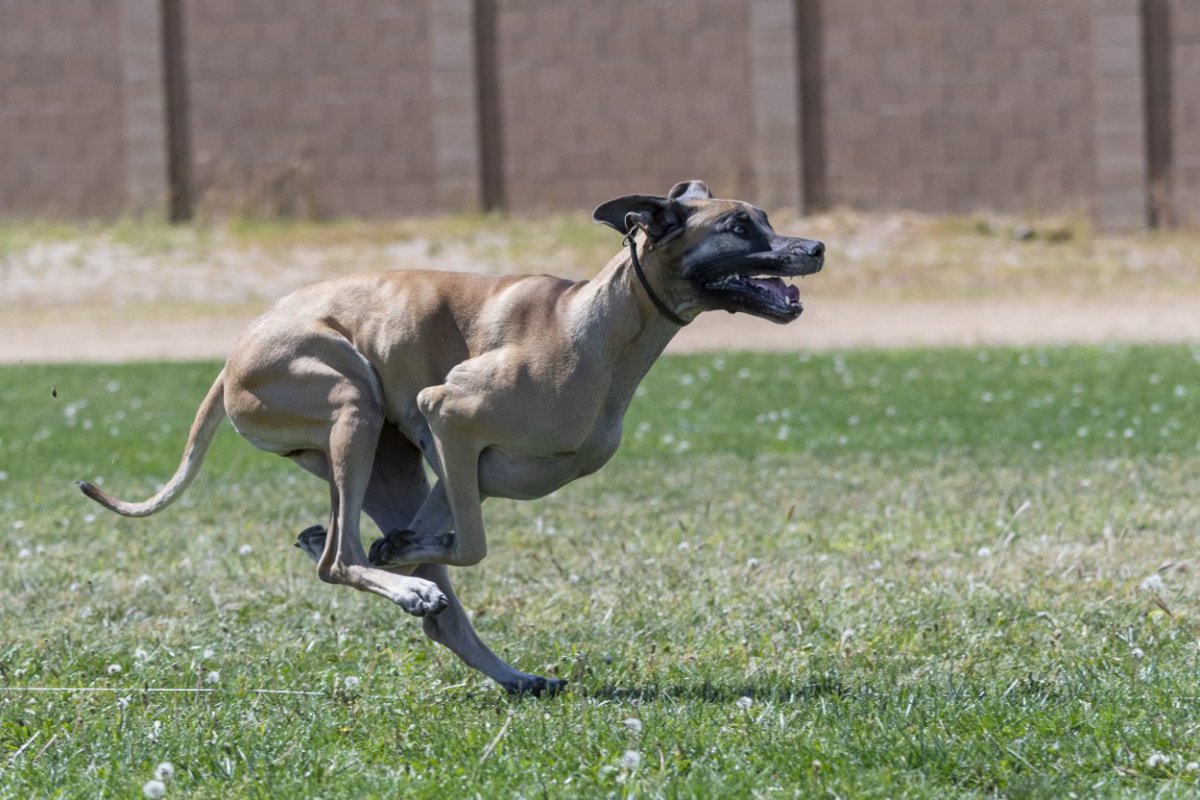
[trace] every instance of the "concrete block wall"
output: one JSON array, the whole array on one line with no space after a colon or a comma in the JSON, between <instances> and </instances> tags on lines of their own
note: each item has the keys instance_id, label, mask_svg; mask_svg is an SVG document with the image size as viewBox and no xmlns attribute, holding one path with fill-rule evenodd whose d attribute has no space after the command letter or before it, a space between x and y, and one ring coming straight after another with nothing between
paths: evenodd
<instances>
[{"instance_id":1,"label":"concrete block wall","mask_svg":"<svg viewBox=\"0 0 1200 800\"><path fill-rule=\"evenodd\" d=\"M125 124L122 93L121 21L116 4L102 0L0 0L0 217L47 216L69 218L114 217L124 212L129 199L125 176Z\"/></svg>"},{"instance_id":2,"label":"concrete block wall","mask_svg":"<svg viewBox=\"0 0 1200 800\"><path fill-rule=\"evenodd\" d=\"M1200 4L1191 0L651 0L346 0L336 3L302 0L0 0L0 217L112 217L131 212L163 213L167 198L185 195L196 208L269 215L380 216L492 207L519 211L588 208L618 193L665 192L675 180L702 177L720 194L745 197L767 207L901 209L959 213L988 209L1017 213L1091 212L1103 226L1137 227L1151 220L1200 225L1200 63ZM181 9L179 27L163 19L167 7ZM183 49L163 49L174 35Z\"/></svg>"},{"instance_id":3,"label":"concrete block wall","mask_svg":"<svg viewBox=\"0 0 1200 800\"><path fill-rule=\"evenodd\" d=\"M1088 0L991 0L986 3L959 3L931 0L841 0L823 3L827 194L833 204L869 208L913 208L926 211L970 212L984 207L1010 211L1052 211L1084 205L1095 187L1095 120L1090 19Z\"/></svg>"},{"instance_id":4,"label":"concrete block wall","mask_svg":"<svg viewBox=\"0 0 1200 800\"><path fill-rule=\"evenodd\" d=\"M1200 228L1200 4L1192 0L1170 0L1170 24L1172 39L1172 48L1171 169L1170 187L1171 195L1171 215L1177 224Z\"/></svg>"},{"instance_id":5,"label":"concrete block wall","mask_svg":"<svg viewBox=\"0 0 1200 800\"><path fill-rule=\"evenodd\" d=\"M253 213L315 216L400 214L429 211L436 197L430 80L429 3L422 0L340 0L336 3L282 0L247 3L242 0L203 0L184 3L195 200L199 207L233 208Z\"/></svg>"},{"instance_id":6,"label":"concrete block wall","mask_svg":"<svg viewBox=\"0 0 1200 800\"><path fill-rule=\"evenodd\" d=\"M635 4L614 0L569 3L556 0L498 0L497 33L504 150L503 163L508 207L518 211L591 206L611 197L632 193L665 193L678 180L701 177L727 196L752 193L752 133L750 77L746 48L749 19L746 3L723 0L643 0Z\"/></svg>"}]
</instances>

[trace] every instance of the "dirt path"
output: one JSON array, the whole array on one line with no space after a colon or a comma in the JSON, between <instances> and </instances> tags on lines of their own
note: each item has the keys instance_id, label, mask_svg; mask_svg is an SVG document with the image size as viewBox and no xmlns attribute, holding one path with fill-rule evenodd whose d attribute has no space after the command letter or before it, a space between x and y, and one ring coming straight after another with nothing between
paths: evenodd
<instances>
[{"instance_id":1,"label":"dirt path","mask_svg":"<svg viewBox=\"0 0 1200 800\"><path fill-rule=\"evenodd\" d=\"M1153 297L1044 300L1034 302L949 300L895 303L861 302L839 298L811 299L801 320L785 327L750 318L717 313L704 315L676 338L669 349L674 353L737 349L756 350L822 350L874 347L1013 345L1115 341L1200 342L1200 294ZM237 334L253 316L249 313L219 313L203 317L185 317L175 320L66 319L16 323L0 319L0 363L33 362L215 359L224 357Z\"/></svg>"},{"instance_id":2,"label":"dirt path","mask_svg":"<svg viewBox=\"0 0 1200 800\"><path fill-rule=\"evenodd\" d=\"M16 227L0 235L0 363L222 358L245 325L276 296L324 278L357 270L429 268L509 273L550 272L580 279L592 274L575 265L602 264L614 244L586 219L566 218L532 225L528 219L423 220L411 231L397 223L309 224L237 235L222 227L85 228L71 235L27 233ZM1095 235L1043 223L1045 235L1015 238L1002 220L959 220L903 214L868 215L845 212L783 223L838 245L827 270L801 287L807 310L799 322L783 327L740 315L706 314L678 335L670 351L835 349L869 347L1012 345L1114 341L1200 341L1200 235L1194 233Z\"/></svg>"}]
</instances>

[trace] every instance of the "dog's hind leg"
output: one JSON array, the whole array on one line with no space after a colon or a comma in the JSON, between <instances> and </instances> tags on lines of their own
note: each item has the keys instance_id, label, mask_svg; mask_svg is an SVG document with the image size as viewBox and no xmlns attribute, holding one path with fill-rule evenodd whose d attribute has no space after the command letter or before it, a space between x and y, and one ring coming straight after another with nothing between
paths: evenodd
<instances>
[{"instance_id":1,"label":"dog's hind leg","mask_svg":"<svg viewBox=\"0 0 1200 800\"><path fill-rule=\"evenodd\" d=\"M453 518L445 492L436 489L431 493L420 466L420 455L406 440L390 441L385 428L377 450L372 474L363 503L364 512L384 531L417 529L420 533L445 532L452 528ZM453 589L446 566L430 564L403 564L399 565L381 565L384 569L411 572L414 578L432 581L446 599L447 605L439 614L424 616L424 631L434 641L448 648L470 666L486 674L510 693L555 694L563 688L565 681L525 673L514 668L492 652L479 638ZM301 547L315 560L320 559L327 534L323 527L315 526L300 536L310 543ZM385 536L380 543L392 537Z\"/></svg>"},{"instance_id":2,"label":"dog's hind leg","mask_svg":"<svg viewBox=\"0 0 1200 800\"><path fill-rule=\"evenodd\" d=\"M399 535L402 528L413 520L429 495L429 487L419 450L393 425L384 423L377 445L370 480L364 500L364 511L375 523L384 536L375 540L368 560L374 565L407 574L416 566L410 563L407 569L397 569L398 565L379 561L375 556L377 549L391 536ZM325 525L313 525L299 534L296 545L315 561L319 561L328 534ZM304 451L290 454L289 458L307 471L328 482L331 476L327 458L320 451Z\"/></svg>"},{"instance_id":3,"label":"dog's hind leg","mask_svg":"<svg viewBox=\"0 0 1200 800\"><path fill-rule=\"evenodd\" d=\"M439 564L421 564L413 575L433 581L447 599L447 606L439 615L424 617L423 626L427 636L450 649L470 666L487 675L512 694L556 694L566 686L566 680L546 678L517 670L493 653L479 638L455 593L451 585L447 566Z\"/></svg>"},{"instance_id":4,"label":"dog's hind leg","mask_svg":"<svg viewBox=\"0 0 1200 800\"><path fill-rule=\"evenodd\" d=\"M329 432L328 453L332 506L329 530L318 564L318 575L323 581L346 585L386 597L409 613L419 616L439 613L448 601L431 581L392 573L370 565L360 537L359 524L365 497L371 481L375 455L384 423L378 413L360 407L342 408Z\"/></svg>"},{"instance_id":5,"label":"dog's hind leg","mask_svg":"<svg viewBox=\"0 0 1200 800\"><path fill-rule=\"evenodd\" d=\"M426 616L422 623L426 635L453 652L468 665L484 673L511 694L557 694L567 684L564 680L542 677L517 670L491 651L479 637L451 585L448 569L445 565L425 563L416 566L412 576L433 581L448 601L446 608L435 616ZM454 518L444 484L439 482L402 532L387 535L372 547L372 562L378 564L391 549L390 541L398 536L402 539L408 534L424 539L436 534L445 534L453 527ZM403 513L395 516L395 503L380 496L384 490L382 482L373 481L366 500L367 512L382 529L396 531L395 524L404 518Z\"/></svg>"}]
</instances>

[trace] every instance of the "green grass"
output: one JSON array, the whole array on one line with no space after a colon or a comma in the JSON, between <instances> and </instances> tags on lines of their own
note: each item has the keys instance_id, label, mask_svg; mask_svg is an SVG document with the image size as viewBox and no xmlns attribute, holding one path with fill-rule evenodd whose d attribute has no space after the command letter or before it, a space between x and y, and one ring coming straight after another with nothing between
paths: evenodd
<instances>
[{"instance_id":1,"label":"green grass","mask_svg":"<svg viewBox=\"0 0 1200 800\"><path fill-rule=\"evenodd\" d=\"M535 503L488 502L491 556L456 577L484 640L518 666L570 678L570 692L556 699L511 699L421 636L419 625L380 599L321 584L290 541L328 512L324 486L223 431L198 481L177 505L150 520L121 520L79 497L71 480L100 478L116 494L139 498L168 476L215 365L31 366L0 368L0 688L0 797L133 797L164 759L176 765L167 797L868 796L1194 796L1200 789L1200 709L1200 606L1193 560L1200 517L1200 350L1195 346L674 357L657 364L630 410L623 450L602 472ZM36 687L91 687L93 692L31 692Z\"/></svg>"}]
</instances>

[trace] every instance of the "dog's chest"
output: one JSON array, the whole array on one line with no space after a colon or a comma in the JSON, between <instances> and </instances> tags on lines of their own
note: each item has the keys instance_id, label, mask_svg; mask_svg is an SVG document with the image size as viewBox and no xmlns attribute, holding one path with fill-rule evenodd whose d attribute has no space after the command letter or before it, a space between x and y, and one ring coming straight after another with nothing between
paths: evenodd
<instances>
[{"instance_id":1,"label":"dog's chest","mask_svg":"<svg viewBox=\"0 0 1200 800\"><path fill-rule=\"evenodd\" d=\"M609 460L619 447L622 429L620 416L601 420L578 448L569 452L537 453L496 446L486 448L480 455L479 472L481 492L488 496L527 499L542 497L578 478L595 472Z\"/></svg>"}]
</instances>

